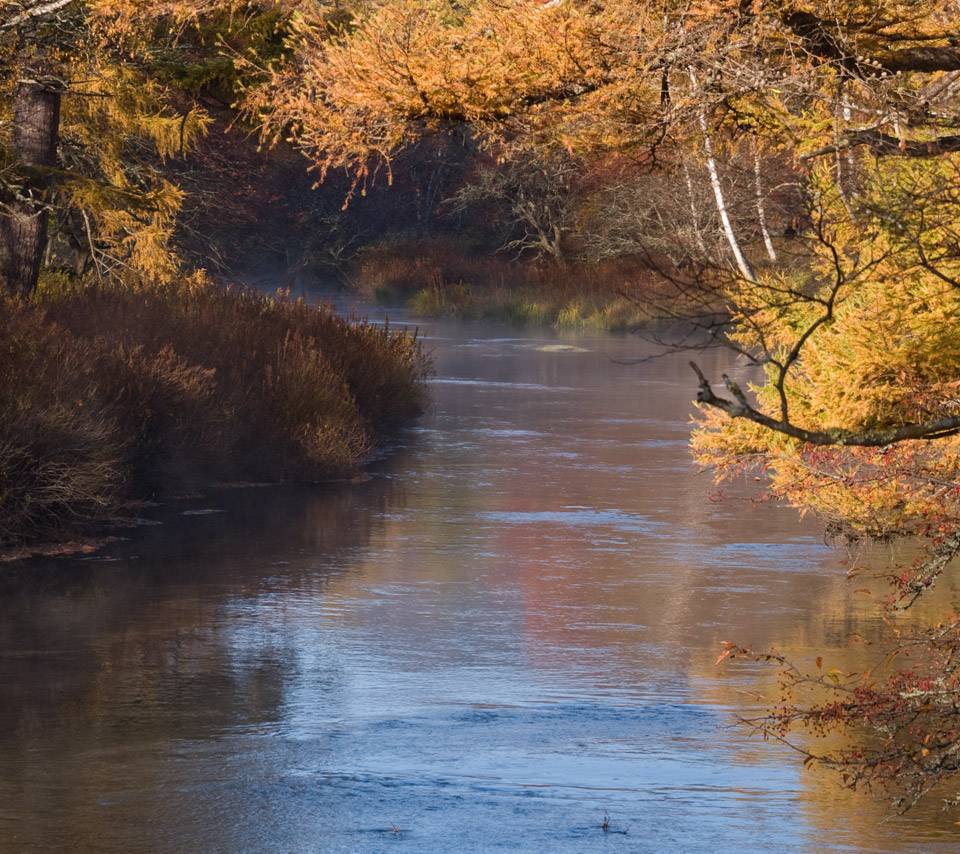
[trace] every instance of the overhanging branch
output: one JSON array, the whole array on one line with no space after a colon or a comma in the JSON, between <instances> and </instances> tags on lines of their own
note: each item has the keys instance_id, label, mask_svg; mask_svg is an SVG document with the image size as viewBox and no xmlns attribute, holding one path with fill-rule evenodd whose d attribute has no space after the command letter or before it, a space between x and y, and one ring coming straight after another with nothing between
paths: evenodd
<instances>
[{"instance_id":1,"label":"overhanging branch","mask_svg":"<svg viewBox=\"0 0 960 854\"><path fill-rule=\"evenodd\" d=\"M793 10L782 17L783 23L802 40L807 50L820 60L836 63L848 73L858 77L873 77L883 72L891 74L902 72L932 73L939 71L952 71L960 69L960 48L949 41L954 33L946 31L931 38L947 44L918 43L919 35L915 36L915 44L893 49L883 49L884 36L877 32L871 33L864 28L840 28L834 19L820 16L807 11ZM881 42L879 48L872 50L869 43L870 37Z\"/></svg>"},{"instance_id":2,"label":"overhanging branch","mask_svg":"<svg viewBox=\"0 0 960 854\"><path fill-rule=\"evenodd\" d=\"M734 400L717 396L701 370L693 361L689 363L699 379L698 401L712 407L723 411L732 418L744 418L776 432L786 435L812 445L829 446L881 447L907 440L934 440L954 435L960 432L960 416L951 416L920 423L872 430L858 431L841 428L829 428L823 431L807 430L785 420L777 420L759 411L749 403L744 393L734 381L724 374L723 380Z\"/></svg>"},{"instance_id":3,"label":"overhanging branch","mask_svg":"<svg viewBox=\"0 0 960 854\"><path fill-rule=\"evenodd\" d=\"M800 159L804 161L862 145L868 145L874 155L891 157L932 158L960 151L960 134L947 135L930 140L910 140L883 133L875 129L861 129L848 132L841 137L839 141L822 147L814 151L801 155Z\"/></svg>"}]
</instances>

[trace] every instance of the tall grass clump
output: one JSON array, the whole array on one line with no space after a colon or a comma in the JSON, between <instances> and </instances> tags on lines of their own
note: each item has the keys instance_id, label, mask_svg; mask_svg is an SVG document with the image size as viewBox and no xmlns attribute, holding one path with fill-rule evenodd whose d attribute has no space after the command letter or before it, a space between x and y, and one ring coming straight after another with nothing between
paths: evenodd
<instances>
[{"instance_id":1,"label":"tall grass clump","mask_svg":"<svg viewBox=\"0 0 960 854\"><path fill-rule=\"evenodd\" d=\"M51 537L68 530L79 521L100 518L115 506L123 491L125 443L92 378L91 366L97 358L97 349L75 339L56 326L45 321L41 313L4 300L0 317L0 545L16 544L36 536Z\"/></svg>"},{"instance_id":2,"label":"tall grass clump","mask_svg":"<svg viewBox=\"0 0 960 854\"><path fill-rule=\"evenodd\" d=\"M193 490L213 482L245 480L318 480L349 473L390 431L423 409L429 361L414 335L334 315L331 309L239 289L221 289L198 277L178 285L136 289L48 280L33 305L8 304L0 332L0 546L56 535L80 524L115 514L124 501Z\"/></svg>"}]
</instances>

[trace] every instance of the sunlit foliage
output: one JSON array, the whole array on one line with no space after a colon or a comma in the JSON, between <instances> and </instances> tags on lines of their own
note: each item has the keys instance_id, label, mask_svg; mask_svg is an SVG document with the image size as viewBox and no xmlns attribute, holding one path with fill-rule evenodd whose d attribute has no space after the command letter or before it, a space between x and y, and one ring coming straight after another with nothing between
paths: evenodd
<instances>
[{"instance_id":1,"label":"sunlit foliage","mask_svg":"<svg viewBox=\"0 0 960 854\"><path fill-rule=\"evenodd\" d=\"M616 184L627 165L670 201L649 200L650 216L622 218L634 230L605 227L583 245L602 258L611 244L631 245L674 284L684 306L701 332L737 350L758 367L753 389L728 381L722 394L700 373L701 417L693 445L699 461L726 475L756 464L769 475L774 493L822 514L834 530L855 537L923 536L929 551L896 583L896 605L909 604L960 550L960 322L960 47L960 6L911 0L687 0L571 2L401 0L329 6L319 2L66 1L7 5L0 33L4 72L0 100L10 137L3 139L7 213L22 220L51 213L76 254L75 266L149 285L168 278L177 263L169 241L181 194L158 168L201 138L207 123L203 110L174 96L210 83L237 99L266 144L289 140L307 156L319 180L348 171L355 194L390 172L397 156L434 134L454 134L459 143L515 170L487 183L487 195L506 185L528 227L523 247L560 259L569 239L602 213L640 204L635 183ZM860 716L876 729L897 728L906 713L923 714L919 746L904 736L902 757L944 757L935 767L918 760L908 800L954 771L952 722L939 693L951 676L958 636L949 628L918 634L941 670L873 682L863 674L850 704L838 707L793 706L764 727L853 723ZM41 94L63 98L62 169L24 159L17 100ZM838 757L850 780L895 780L906 765L882 752ZM768 188L787 184L792 212L773 229L763 209ZM576 183L581 196L574 205L559 191ZM46 81L42 90L22 87L24 74ZM545 218L545 199L560 213Z\"/></svg>"},{"instance_id":2,"label":"sunlit foliage","mask_svg":"<svg viewBox=\"0 0 960 854\"><path fill-rule=\"evenodd\" d=\"M233 55L246 50L273 56L281 49L279 33L297 3L284 0L210 0L204 3L166 2L100 2L96 0L65 0L61 2L6 4L0 14L0 150L4 167L0 175L8 217L44 227L47 216L52 220L45 264L82 273L91 268L98 277L117 276L147 283L171 278L179 264L172 236L183 198L181 190L165 176L165 164L190 152L209 126L209 115L193 97L203 87L214 87L227 100L234 97L241 78ZM43 164L41 173L24 150L26 119L40 106L51 111L52 141L58 156L56 164ZM35 284L36 272L11 286L29 291ZM49 96L30 107L31 88ZM21 261L7 259L8 267Z\"/></svg>"}]
</instances>

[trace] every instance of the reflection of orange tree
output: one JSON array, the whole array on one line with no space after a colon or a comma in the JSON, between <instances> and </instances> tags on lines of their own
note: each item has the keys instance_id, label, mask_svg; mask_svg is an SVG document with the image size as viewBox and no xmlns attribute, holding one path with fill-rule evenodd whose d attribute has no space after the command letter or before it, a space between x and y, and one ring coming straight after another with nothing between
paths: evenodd
<instances>
[{"instance_id":1,"label":"reflection of orange tree","mask_svg":"<svg viewBox=\"0 0 960 854\"><path fill-rule=\"evenodd\" d=\"M883 635L883 622L878 620L869 597L848 590L846 596L835 587L810 602L811 618L793 625L776 640L779 656L748 653L731 645L727 657L739 659L731 667L728 660L715 667L716 653L699 657L691 678L705 702L732 708L743 726L735 729L740 735L751 730L761 738L730 739L739 765L760 766L797 756L797 796L811 834L836 834L839 827L857 850L885 850L891 839L909 839L916 845L955 838L954 817L944 813L937 793L918 803L908 816L887 816L890 801L871 797L870 784L879 784L878 791L888 796L879 778L854 780L850 772L870 756L879 758L879 749L894 750L890 735L859 719L851 705L843 706L849 692L839 689L833 678L851 689L859 687L859 678L871 671L878 695L895 670L922 662L924 654L897 655L889 662L884 661L893 649L866 639ZM905 615L914 627L903 633L919 631L955 592L939 590L925 599ZM820 725L804 728L802 719L788 724L782 717L784 710L807 710L813 708L825 709ZM785 662L810 662L805 674L800 667L782 676L780 671ZM914 764L905 744L901 757L904 767ZM909 798L909 793L899 788L896 795ZM830 716L840 706L846 714ZM790 677L797 677L803 684L795 684Z\"/></svg>"},{"instance_id":2,"label":"reflection of orange tree","mask_svg":"<svg viewBox=\"0 0 960 854\"><path fill-rule=\"evenodd\" d=\"M824 670L822 658L817 657L814 672L804 671L780 653L757 653L728 642L720 658L735 657L774 663L780 667L781 698L773 708L751 722L766 736L785 741L798 723L820 738L837 731L861 731L868 737L827 754L799 746L807 761L839 768L842 780L853 789L862 784L893 784L899 792L894 804L905 810L956 773L960 764L960 687L960 619L935 626L894 631L895 640L887 646L878 671L846 672L833 668ZM957 805L956 797L947 803Z\"/></svg>"},{"instance_id":3,"label":"reflection of orange tree","mask_svg":"<svg viewBox=\"0 0 960 854\"><path fill-rule=\"evenodd\" d=\"M915 537L925 546L912 565L887 575L892 591L886 605L887 626L880 666L851 672L817 667L810 673L780 653L754 653L731 643L724 654L781 664L782 697L754 723L765 735L792 740L799 728L821 737L845 733L857 735L855 744L841 745L831 738L818 749L799 747L805 755L837 769L850 787L879 784L893 788L895 806L905 810L960 770L956 671L960 655L960 625L953 615L904 629L899 612L932 586L960 550L960 485L956 478L959 445L949 425L931 434L937 440L898 441L890 434L871 441L870 433L955 418L954 366L940 359L954 351L953 328L929 320L956 300L955 292L924 283L936 297L919 305L907 324L898 328L900 313L892 303L907 292L884 281L863 286L854 305L840 305L826 330L811 337L802 362L779 376L770 368L771 381L757 392L757 408L745 418L721 419L722 405L705 414L694 445L702 461L716 462L723 475L759 464L770 477L774 494L820 514L834 531L859 538ZM757 412L778 410L781 396L789 408L791 423L811 433L793 437L778 430L788 422L783 416L772 431L751 416ZM824 420L846 425L847 434L825 438ZM764 331L770 341L777 336L776 323ZM708 386L703 393L707 404L714 403ZM784 325L785 338L795 333Z\"/></svg>"},{"instance_id":4,"label":"reflection of orange tree","mask_svg":"<svg viewBox=\"0 0 960 854\"><path fill-rule=\"evenodd\" d=\"M953 614L943 618L942 603L923 602L922 614L909 609L931 588L960 548L954 499L957 487L935 468L946 463L950 452L938 458L911 443L882 449L805 450L788 464L805 475L804 481L785 478L786 465L773 474L775 490L801 507L830 512L828 519L854 536L873 525L887 537L901 527L921 542L918 555L909 566L876 575L891 591L884 601L879 633L869 654L845 655L842 667L832 667L818 654L813 665L805 665L790 653L756 651L728 642L719 658L741 658L778 665L780 695L769 701L766 712L747 721L765 736L789 743L802 753L806 761L837 769L843 782L853 789L878 785L890 791L894 807L904 812L960 771L960 620ZM818 746L799 736L801 731L818 738ZM947 797L948 807L960 803ZM921 467L917 459L931 461Z\"/></svg>"}]
</instances>

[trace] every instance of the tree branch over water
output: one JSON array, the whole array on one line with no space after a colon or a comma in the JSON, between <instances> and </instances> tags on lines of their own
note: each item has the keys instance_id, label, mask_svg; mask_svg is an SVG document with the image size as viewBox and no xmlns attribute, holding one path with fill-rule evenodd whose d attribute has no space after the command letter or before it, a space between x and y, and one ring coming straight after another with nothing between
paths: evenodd
<instances>
[{"instance_id":1,"label":"tree branch over water","mask_svg":"<svg viewBox=\"0 0 960 854\"><path fill-rule=\"evenodd\" d=\"M698 401L724 412L732 418L746 419L774 431L813 445L828 446L882 447L906 440L933 440L955 435L960 431L960 416L951 416L918 423L894 427L860 431L837 427L832 427L821 430L808 430L785 420L774 419L752 406L739 386L726 374L722 378L733 400L717 396L697 363L690 361L690 365L697 375L699 382Z\"/></svg>"}]
</instances>

